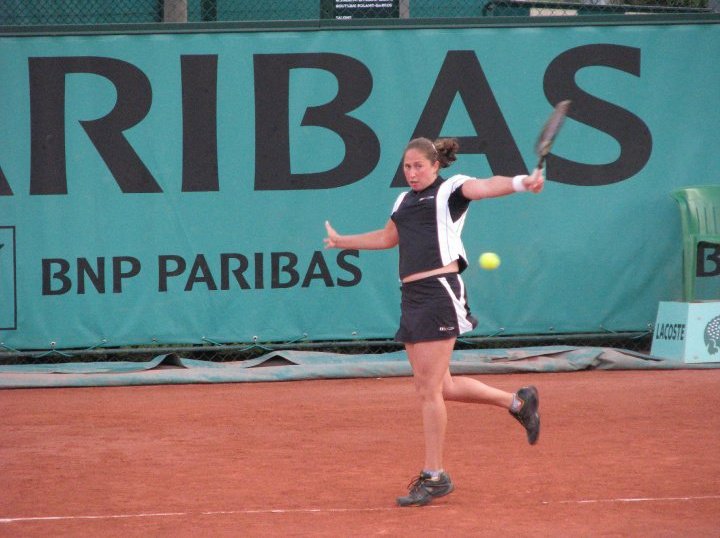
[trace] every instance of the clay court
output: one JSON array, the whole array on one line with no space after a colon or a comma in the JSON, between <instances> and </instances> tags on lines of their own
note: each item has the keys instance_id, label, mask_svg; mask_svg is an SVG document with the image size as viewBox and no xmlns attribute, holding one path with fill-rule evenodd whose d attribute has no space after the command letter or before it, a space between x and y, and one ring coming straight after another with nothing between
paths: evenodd
<instances>
[{"instance_id":1,"label":"clay court","mask_svg":"<svg viewBox=\"0 0 720 538\"><path fill-rule=\"evenodd\" d=\"M538 446L527 446L522 428L501 409L450 403L446 466L456 484L455 492L423 508L397 508L393 502L422 464L421 428L411 380L406 377L281 382L0 390L3 414L0 436L0 536L436 536L717 536L720 531L720 460L719 369L658 371L586 371L567 373L477 375L478 379L511 391L531 382L540 389L543 428Z\"/></svg>"}]
</instances>

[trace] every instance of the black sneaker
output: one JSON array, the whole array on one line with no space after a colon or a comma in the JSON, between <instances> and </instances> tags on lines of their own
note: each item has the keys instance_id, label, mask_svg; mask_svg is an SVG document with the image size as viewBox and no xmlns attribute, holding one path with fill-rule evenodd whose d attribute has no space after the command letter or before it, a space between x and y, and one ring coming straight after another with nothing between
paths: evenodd
<instances>
[{"instance_id":1,"label":"black sneaker","mask_svg":"<svg viewBox=\"0 0 720 538\"><path fill-rule=\"evenodd\" d=\"M396 498L398 506L422 506L428 504L433 498L444 496L450 493L454 490L454 486L448 474L443 471L438 478L433 480L429 473L422 472L419 476L412 481L408 487L410 493L406 496Z\"/></svg>"},{"instance_id":2,"label":"black sneaker","mask_svg":"<svg viewBox=\"0 0 720 538\"><path fill-rule=\"evenodd\" d=\"M516 412L510 411L510 414L521 423L526 430L529 444L534 445L538 439L540 431L540 417L538 412L539 402L539 396L536 387L532 386L524 387L517 391L517 397L523 401L522 407Z\"/></svg>"}]
</instances>

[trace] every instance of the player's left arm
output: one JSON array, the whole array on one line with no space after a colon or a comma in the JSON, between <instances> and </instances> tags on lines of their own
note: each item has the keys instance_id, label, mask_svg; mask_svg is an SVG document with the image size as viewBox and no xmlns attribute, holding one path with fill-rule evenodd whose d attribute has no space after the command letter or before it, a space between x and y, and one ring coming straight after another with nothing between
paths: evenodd
<instances>
[{"instance_id":1,"label":"player's left arm","mask_svg":"<svg viewBox=\"0 0 720 538\"><path fill-rule=\"evenodd\" d=\"M538 194L544 187L544 178L542 169L534 169L531 175L516 176L515 178L507 176L493 176L487 179L476 179L466 181L462 186L462 192L464 197L470 200L477 200L485 198L491 198L503 196L517 192L527 190Z\"/></svg>"}]
</instances>

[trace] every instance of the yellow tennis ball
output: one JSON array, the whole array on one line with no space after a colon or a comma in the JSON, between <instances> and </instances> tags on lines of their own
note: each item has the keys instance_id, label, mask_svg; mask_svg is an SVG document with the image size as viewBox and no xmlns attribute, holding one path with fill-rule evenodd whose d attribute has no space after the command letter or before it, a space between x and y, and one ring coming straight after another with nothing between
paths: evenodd
<instances>
[{"instance_id":1,"label":"yellow tennis ball","mask_svg":"<svg viewBox=\"0 0 720 538\"><path fill-rule=\"evenodd\" d=\"M497 269L500 265L501 261L499 256L492 252L484 252L479 258L479 264L482 269L488 270L492 270Z\"/></svg>"}]
</instances>

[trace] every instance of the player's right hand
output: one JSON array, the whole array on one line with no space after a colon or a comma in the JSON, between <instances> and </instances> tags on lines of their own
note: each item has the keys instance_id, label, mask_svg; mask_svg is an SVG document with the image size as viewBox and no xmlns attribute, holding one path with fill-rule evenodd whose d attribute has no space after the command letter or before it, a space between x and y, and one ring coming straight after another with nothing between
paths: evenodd
<instances>
[{"instance_id":1,"label":"player's right hand","mask_svg":"<svg viewBox=\"0 0 720 538\"><path fill-rule=\"evenodd\" d=\"M532 174L524 179L523 183L527 190L532 192L537 193L541 192L544 186L544 181L545 181L542 168L537 168L533 170Z\"/></svg>"}]
</instances>

